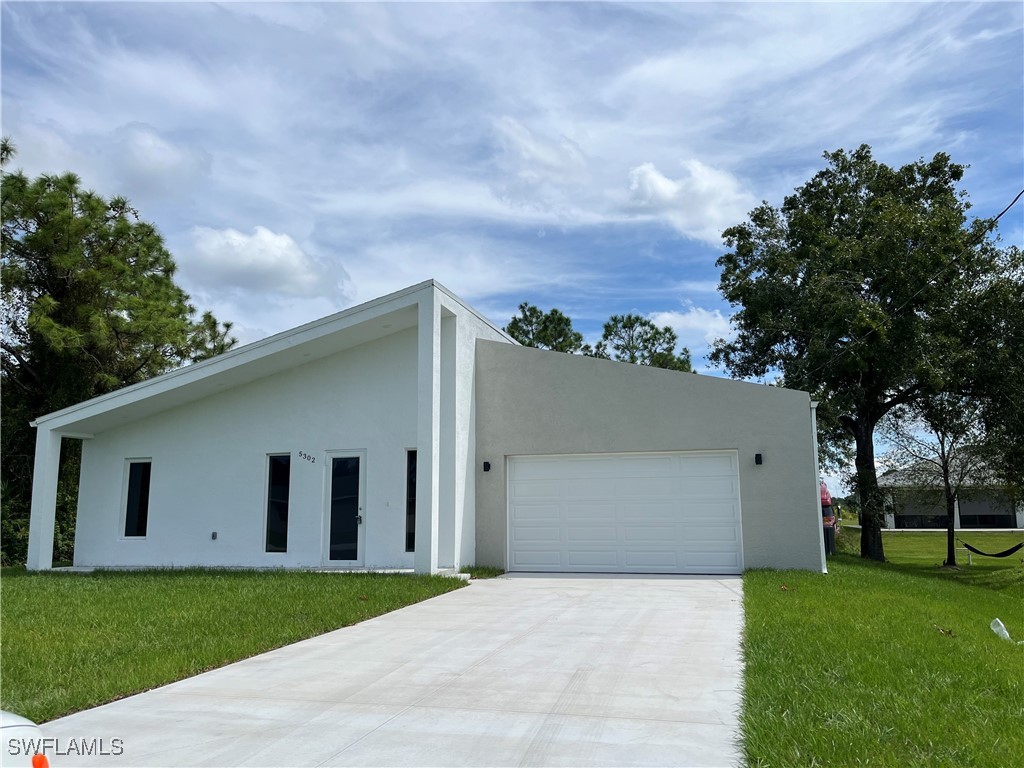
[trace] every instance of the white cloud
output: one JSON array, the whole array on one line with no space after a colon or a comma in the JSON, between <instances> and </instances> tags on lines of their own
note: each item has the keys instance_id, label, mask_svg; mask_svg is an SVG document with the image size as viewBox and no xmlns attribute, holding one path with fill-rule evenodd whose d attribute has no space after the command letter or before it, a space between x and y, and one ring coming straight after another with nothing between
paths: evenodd
<instances>
[{"instance_id":1,"label":"white cloud","mask_svg":"<svg viewBox=\"0 0 1024 768\"><path fill-rule=\"evenodd\" d=\"M182 191L210 173L211 157L202 148L170 140L161 135L150 126L135 123L116 128L103 154L103 158L112 177L111 187L130 190L133 195L181 196Z\"/></svg>"},{"instance_id":2,"label":"white cloud","mask_svg":"<svg viewBox=\"0 0 1024 768\"><path fill-rule=\"evenodd\" d=\"M586 177L587 161L579 145L571 139L563 135L555 139L538 136L522 123L509 116L503 116L495 122L495 128L503 144L520 165L519 174L527 177L546 176L559 180L578 181Z\"/></svg>"},{"instance_id":3,"label":"white cloud","mask_svg":"<svg viewBox=\"0 0 1024 768\"><path fill-rule=\"evenodd\" d=\"M676 179L667 178L653 163L645 162L630 171L630 192L634 211L646 213L665 220L684 235L720 246L722 230L743 219L753 205L754 199L737 178L725 171L713 168L695 159L683 161L683 175Z\"/></svg>"},{"instance_id":4,"label":"white cloud","mask_svg":"<svg viewBox=\"0 0 1024 768\"><path fill-rule=\"evenodd\" d=\"M720 230L742 221L758 199L777 202L821 167L821 151L869 142L883 162L901 163L953 147L954 161L972 164L968 180L977 212L998 211L1021 172L1020 76L1022 11L1019 4L553 4L390 5L386 4L82 4L4 3L3 12L3 126L21 150L14 164L32 173L72 170L103 195L125 194L165 234L189 289L250 332L271 331L432 276L484 306L509 307L529 298L596 323L614 311L649 312L682 295L696 304L675 314L689 315L694 355L716 323L712 259L721 249Z\"/></svg>"},{"instance_id":5,"label":"white cloud","mask_svg":"<svg viewBox=\"0 0 1024 768\"><path fill-rule=\"evenodd\" d=\"M340 295L344 271L337 264L334 278L311 259L288 234L277 234L262 226L256 226L250 235L231 228L219 229L196 227L192 230L193 248L178 258L183 278L190 284L201 286L207 290L234 289L254 293L282 294L287 296L306 297Z\"/></svg>"},{"instance_id":6,"label":"white cloud","mask_svg":"<svg viewBox=\"0 0 1024 768\"><path fill-rule=\"evenodd\" d=\"M658 326L669 326L676 332L682 345L688 348L695 357L703 357L717 338L730 338L733 333L729 320L718 309L710 310L696 306L691 306L684 311L664 311L651 313L648 318Z\"/></svg>"},{"instance_id":7,"label":"white cloud","mask_svg":"<svg viewBox=\"0 0 1024 768\"><path fill-rule=\"evenodd\" d=\"M520 294L546 287L586 284L591 278L585 265L552 264L547 253L465 234L444 234L426 238L392 239L385 243L371 244L348 258L348 272L355 301L364 301L427 279L436 279L461 297L470 301L498 294Z\"/></svg>"}]
</instances>

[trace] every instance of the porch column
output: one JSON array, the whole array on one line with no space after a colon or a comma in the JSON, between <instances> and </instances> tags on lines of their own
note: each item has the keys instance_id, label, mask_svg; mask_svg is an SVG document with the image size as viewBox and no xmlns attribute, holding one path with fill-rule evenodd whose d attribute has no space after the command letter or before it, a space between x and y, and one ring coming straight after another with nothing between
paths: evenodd
<instances>
[{"instance_id":1,"label":"porch column","mask_svg":"<svg viewBox=\"0 0 1024 768\"><path fill-rule=\"evenodd\" d=\"M810 400L810 421L813 451L814 473L815 480L814 491L814 518L819 548L821 573L828 573L824 539L824 533L821 521L820 469L819 458L819 449L817 437L816 412L818 401Z\"/></svg>"},{"instance_id":2,"label":"porch column","mask_svg":"<svg viewBox=\"0 0 1024 768\"><path fill-rule=\"evenodd\" d=\"M37 427L31 503L29 538L26 567L30 570L49 570L52 566L52 559L59 464L61 444L61 434L53 430Z\"/></svg>"},{"instance_id":3,"label":"porch column","mask_svg":"<svg viewBox=\"0 0 1024 768\"><path fill-rule=\"evenodd\" d=\"M438 569L439 486L441 387L441 308L435 289L431 288L429 296L418 304L417 443L416 523L414 566L417 573L435 573Z\"/></svg>"}]
</instances>

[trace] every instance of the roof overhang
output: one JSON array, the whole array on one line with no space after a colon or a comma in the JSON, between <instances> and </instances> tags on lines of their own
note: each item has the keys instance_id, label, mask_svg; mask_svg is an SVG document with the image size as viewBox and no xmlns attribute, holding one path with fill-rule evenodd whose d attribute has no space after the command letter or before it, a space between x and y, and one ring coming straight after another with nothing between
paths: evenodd
<instances>
[{"instance_id":1,"label":"roof overhang","mask_svg":"<svg viewBox=\"0 0 1024 768\"><path fill-rule=\"evenodd\" d=\"M55 430L65 436L83 438L312 362L418 325L418 305L433 291L441 292L443 306L453 315L452 307L470 312L497 331L502 332L435 281L429 280L419 284L191 365L41 417L31 424L36 427Z\"/></svg>"}]
</instances>

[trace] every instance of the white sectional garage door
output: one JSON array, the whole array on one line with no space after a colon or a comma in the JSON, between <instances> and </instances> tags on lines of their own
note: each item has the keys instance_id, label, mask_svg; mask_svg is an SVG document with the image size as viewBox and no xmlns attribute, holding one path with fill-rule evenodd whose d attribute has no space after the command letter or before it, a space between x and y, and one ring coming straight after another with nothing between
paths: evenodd
<instances>
[{"instance_id":1,"label":"white sectional garage door","mask_svg":"<svg viewBox=\"0 0 1024 768\"><path fill-rule=\"evenodd\" d=\"M509 564L512 571L735 574L743 571L737 454L733 451L709 452L649 453L509 457L508 463L509 533Z\"/></svg>"}]
</instances>

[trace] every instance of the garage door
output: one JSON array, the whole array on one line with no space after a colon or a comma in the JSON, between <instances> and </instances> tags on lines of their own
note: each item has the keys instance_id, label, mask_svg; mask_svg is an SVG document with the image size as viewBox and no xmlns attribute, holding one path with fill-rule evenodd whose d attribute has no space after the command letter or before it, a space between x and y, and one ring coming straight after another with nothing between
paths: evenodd
<instances>
[{"instance_id":1,"label":"garage door","mask_svg":"<svg viewBox=\"0 0 1024 768\"><path fill-rule=\"evenodd\" d=\"M509 525L509 564L512 571L536 571L729 574L742 572L741 527L737 455L734 451L509 457L508 471Z\"/></svg>"}]
</instances>

